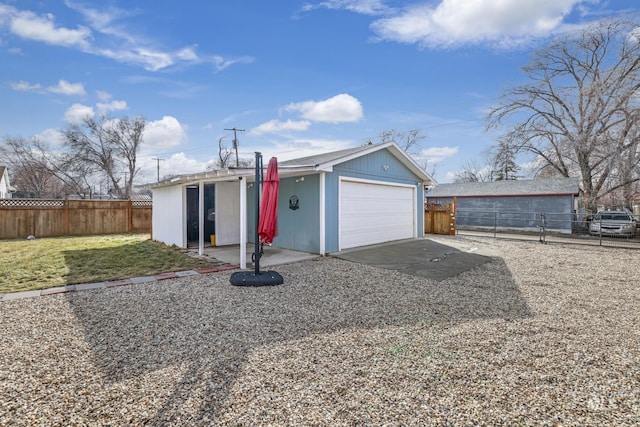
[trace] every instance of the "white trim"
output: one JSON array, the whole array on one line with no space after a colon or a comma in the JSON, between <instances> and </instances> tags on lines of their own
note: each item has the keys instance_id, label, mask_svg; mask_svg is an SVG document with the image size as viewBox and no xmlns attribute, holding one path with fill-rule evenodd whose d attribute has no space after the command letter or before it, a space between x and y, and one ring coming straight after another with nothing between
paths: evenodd
<instances>
[{"instance_id":1,"label":"white trim","mask_svg":"<svg viewBox=\"0 0 640 427\"><path fill-rule=\"evenodd\" d=\"M198 193L199 201L198 206L199 212L198 211L199 230L198 228L199 240L198 253L201 257L204 252L204 229L205 225L204 204L204 183L205 182L201 181L198 183L199 187L199 195Z\"/></svg>"},{"instance_id":2,"label":"white trim","mask_svg":"<svg viewBox=\"0 0 640 427\"><path fill-rule=\"evenodd\" d=\"M319 210L319 250L320 254L324 256L326 249L326 219L325 212L326 208L325 204L326 200L326 185L325 183L326 175L324 172L320 172L319 177Z\"/></svg>"},{"instance_id":3,"label":"white trim","mask_svg":"<svg viewBox=\"0 0 640 427\"><path fill-rule=\"evenodd\" d=\"M188 212L187 203L187 185L182 186L182 224L182 247L187 249L188 245L188 240L187 236L188 230L188 223L187 216Z\"/></svg>"},{"instance_id":4,"label":"white trim","mask_svg":"<svg viewBox=\"0 0 640 427\"><path fill-rule=\"evenodd\" d=\"M339 179L341 181L351 181L356 182L373 184L380 185L387 185L400 187L404 187L416 189L416 185L400 183L388 181L374 180L358 178L354 177L344 176L340 176Z\"/></svg>"},{"instance_id":5,"label":"white trim","mask_svg":"<svg viewBox=\"0 0 640 427\"><path fill-rule=\"evenodd\" d=\"M338 251L342 251L342 223L340 220L342 216L342 200L341 196L343 190L342 186L344 181L367 184L391 186L394 187L408 188L412 189L413 203L412 201L413 210L412 208L413 220L413 238L417 237L417 232L418 228L417 221L418 220L417 216L417 185L413 185L393 182L366 179L343 176L339 176L338 196Z\"/></svg>"},{"instance_id":6,"label":"white trim","mask_svg":"<svg viewBox=\"0 0 640 427\"><path fill-rule=\"evenodd\" d=\"M240 176L240 243L240 269L246 269L247 259L246 255L247 239L247 203L246 199L247 195L247 180Z\"/></svg>"}]
</instances>

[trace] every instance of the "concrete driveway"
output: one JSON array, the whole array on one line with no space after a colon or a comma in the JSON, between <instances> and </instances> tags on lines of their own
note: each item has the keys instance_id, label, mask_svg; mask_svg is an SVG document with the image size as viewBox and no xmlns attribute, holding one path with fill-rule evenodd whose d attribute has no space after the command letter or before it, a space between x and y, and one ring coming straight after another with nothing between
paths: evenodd
<instances>
[{"instance_id":1,"label":"concrete driveway","mask_svg":"<svg viewBox=\"0 0 640 427\"><path fill-rule=\"evenodd\" d=\"M407 274L426 277L437 281L441 281L457 275L490 261L490 257L463 250L424 238L425 239L415 239L365 247L331 254L331 256L353 262L371 265L381 268L400 271Z\"/></svg>"}]
</instances>

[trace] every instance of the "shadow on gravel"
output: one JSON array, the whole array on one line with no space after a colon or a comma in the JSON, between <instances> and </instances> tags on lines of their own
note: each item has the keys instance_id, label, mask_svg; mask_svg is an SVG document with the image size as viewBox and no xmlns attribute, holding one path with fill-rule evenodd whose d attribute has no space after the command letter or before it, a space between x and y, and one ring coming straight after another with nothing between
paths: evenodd
<instances>
[{"instance_id":1,"label":"shadow on gravel","mask_svg":"<svg viewBox=\"0 0 640 427\"><path fill-rule=\"evenodd\" d=\"M253 288L233 287L228 282L229 274L215 273L199 280L186 278L141 285L72 293L68 297L94 354L95 362L110 382L130 381L142 388L147 374L164 375L163 369L180 371L181 380L167 379L164 383L171 388L169 397L151 395L162 402L149 409L149 418L134 420L138 425L191 424L215 423L225 405L231 388L241 373L251 350L274 344L347 329L356 330L378 329L393 326L425 325L434 322L457 323L479 318L494 319L514 319L532 316L529 309L503 262L498 259L483 265L472 276L463 274L453 279L439 282L366 265L357 265L338 259L326 258L280 266L278 270L286 280L282 286ZM186 408L196 404L197 410L185 419ZM117 419L117 402L109 402L114 408L111 415ZM482 273L482 284L472 281Z\"/></svg>"},{"instance_id":2,"label":"shadow on gravel","mask_svg":"<svg viewBox=\"0 0 640 427\"><path fill-rule=\"evenodd\" d=\"M343 251L332 255L338 258L357 263L371 265L381 268L398 271L412 275L420 276L439 281L456 276L491 261L490 257L461 251L455 248L426 239L413 239L407 241L373 246L350 251Z\"/></svg>"}]
</instances>

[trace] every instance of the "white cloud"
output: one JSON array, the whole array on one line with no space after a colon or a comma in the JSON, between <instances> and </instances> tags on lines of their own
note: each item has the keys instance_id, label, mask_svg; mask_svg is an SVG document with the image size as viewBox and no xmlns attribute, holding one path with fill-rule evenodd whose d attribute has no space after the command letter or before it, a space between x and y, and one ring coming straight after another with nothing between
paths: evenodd
<instances>
[{"instance_id":1,"label":"white cloud","mask_svg":"<svg viewBox=\"0 0 640 427\"><path fill-rule=\"evenodd\" d=\"M449 157L456 155L459 151L459 147L451 147L445 146L443 147L432 147L425 149L421 150L417 158L426 160L430 163L437 163Z\"/></svg>"},{"instance_id":2,"label":"white cloud","mask_svg":"<svg viewBox=\"0 0 640 427\"><path fill-rule=\"evenodd\" d=\"M303 118L315 122L339 123L342 122L358 122L363 116L363 109L359 100L348 94L340 94L331 98L320 101L307 101L296 103L292 103L283 108L289 112L300 112Z\"/></svg>"},{"instance_id":3,"label":"white cloud","mask_svg":"<svg viewBox=\"0 0 640 427\"><path fill-rule=\"evenodd\" d=\"M249 157L255 151L259 151L263 153L264 158L268 159L273 156L277 157L279 161L283 161L298 158L355 147L359 144L351 140L315 139L294 139L286 142L276 142L268 148L264 146L258 147L254 150L249 149L253 147L247 147L239 157Z\"/></svg>"},{"instance_id":4,"label":"white cloud","mask_svg":"<svg viewBox=\"0 0 640 427\"><path fill-rule=\"evenodd\" d=\"M148 122L145 128L143 138L143 146L146 152L162 152L186 142L187 138L187 134L186 127L181 124L175 117L169 116L165 116L160 120Z\"/></svg>"},{"instance_id":5,"label":"white cloud","mask_svg":"<svg viewBox=\"0 0 640 427\"><path fill-rule=\"evenodd\" d=\"M286 120L288 121L284 122L277 120L271 120L261 124L254 128L250 130L249 134L254 135L260 135L270 133L277 133L291 131L303 131L307 130L311 126L311 122L306 120L298 121Z\"/></svg>"},{"instance_id":6,"label":"white cloud","mask_svg":"<svg viewBox=\"0 0 640 427\"><path fill-rule=\"evenodd\" d=\"M461 172L459 171L450 171L446 172L444 179L442 182L443 183L448 183L452 182L456 180L458 176L458 172Z\"/></svg>"},{"instance_id":7,"label":"white cloud","mask_svg":"<svg viewBox=\"0 0 640 427\"><path fill-rule=\"evenodd\" d=\"M65 80L59 80L58 85L48 87L47 89L49 92L66 95L85 95L86 92L82 83L71 83Z\"/></svg>"},{"instance_id":8,"label":"white cloud","mask_svg":"<svg viewBox=\"0 0 640 427\"><path fill-rule=\"evenodd\" d=\"M379 39L418 45L433 48L444 48L467 44L489 43L497 47L506 48L521 45L534 38L547 36L560 27L565 16L571 12L574 7L588 0L441 0L436 6L431 2L409 6L393 17L380 19L372 23L371 27Z\"/></svg>"},{"instance_id":9,"label":"white cloud","mask_svg":"<svg viewBox=\"0 0 640 427\"><path fill-rule=\"evenodd\" d=\"M133 64L141 66L147 70L152 71L157 71L175 64L170 54L164 52L154 51L146 48L134 47L136 48L118 50L104 49L97 50L96 53L100 55L120 62Z\"/></svg>"},{"instance_id":10,"label":"white cloud","mask_svg":"<svg viewBox=\"0 0 640 427\"><path fill-rule=\"evenodd\" d=\"M106 113L110 111L114 111L125 110L127 109L127 101L114 100L106 103L97 102L96 107L100 113Z\"/></svg>"},{"instance_id":11,"label":"white cloud","mask_svg":"<svg viewBox=\"0 0 640 427\"><path fill-rule=\"evenodd\" d=\"M58 145L62 145L64 141L64 137L62 133L59 129L48 128L41 132L35 135L36 138L48 144L54 145L54 146Z\"/></svg>"},{"instance_id":12,"label":"white cloud","mask_svg":"<svg viewBox=\"0 0 640 427\"><path fill-rule=\"evenodd\" d=\"M28 11L19 11L13 8L5 8L3 12L7 13L8 17L10 30L15 34L26 39L40 41L51 45L70 46L76 46L85 49L89 47L89 40L92 34L89 28L80 25L77 29L71 29L63 27L56 27L54 21L54 16L50 14L39 16L32 12Z\"/></svg>"},{"instance_id":13,"label":"white cloud","mask_svg":"<svg viewBox=\"0 0 640 427\"><path fill-rule=\"evenodd\" d=\"M86 53L104 57L123 63L140 66L150 71L156 71L180 64L212 64L216 70L222 70L234 64L253 62L253 57L225 58L218 55L198 55L195 44L177 49L165 49L158 47L158 43L133 33L126 26L118 24L117 20L133 15L131 11L108 6L101 9L90 8L70 1L65 1L66 6L82 14L89 27L80 25L76 29L56 26L54 14L39 15L27 10L20 10L0 3L0 28L7 26L13 34L25 39L38 41L54 45L77 48ZM94 31L105 37L94 38ZM115 49L105 47L107 43L111 46L119 46Z\"/></svg>"},{"instance_id":14,"label":"white cloud","mask_svg":"<svg viewBox=\"0 0 640 427\"><path fill-rule=\"evenodd\" d=\"M194 159L186 156L183 152L173 154L159 163L160 170L159 171L160 179L170 176L205 171L207 167L208 162ZM141 159L139 163L140 171L137 177L137 181L145 183L152 183L157 181L158 173L158 162L150 157Z\"/></svg>"},{"instance_id":15,"label":"white cloud","mask_svg":"<svg viewBox=\"0 0 640 427\"><path fill-rule=\"evenodd\" d=\"M34 84L24 81L20 81L16 83L11 83L12 90L21 91L25 91L37 93L47 93L45 92L60 94L70 96L77 95L81 96L87 94L82 83L71 83L65 80L59 80L57 85L44 88L38 83Z\"/></svg>"},{"instance_id":16,"label":"white cloud","mask_svg":"<svg viewBox=\"0 0 640 427\"><path fill-rule=\"evenodd\" d=\"M216 56L206 57L201 60L204 62L208 62L214 65L214 68L219 71L221 71L233 65L238 64L248 64L254 61L253 57L246 56L235 58L225 58L221 56L217 55Z\"/></svg>"},{"instance_id":17,"label":"white cloud","mask_svg":"<svg viewBox=\"0 0 640 427\"><path fill-rule=\"evenodd\" d=\"M106 102L112 99L112 95L109 93L105 91L98 90L96 93L97 96L100 101Z\"/></svg>"},{"instance_id":18,"label":"white cloud","mask_svg":"<svg viewBox=\"0 0 640 427\"><path fill-rule=\"evenodd\" d=\"M64 116L67 121L72 124L76 124L82 122L85 118L90 117L94 117L95 113L93 107L81 104L75 103L65 112Z\"/></svg>"},{"instance_id":19,"label":"white cloud","mask_svg":"<svg viewBox=\"0 0 640 427\"><path fill-rule=\"evenodd\" d=\"M217 70L222 70L236 63L242 63L253 62L252 58L243 57L234 59L230 59L219 56L201 56L196 52L197 45L188 46L175 50L165 50L155 47L156 43L133 33L124 26L117 23L119 19L133 15L130 11L113 7L98 10L69 1L66 1L67 6L81 13L92 28L101 33L119 40L120 48L116 50L104 48L92 48L92 53L112 59L119 62L138 65L150 71L156 71L182 63L198 64L203 63L212 63Z\"/></svg>"},{"instance_id":20,"label":"white cloud","mask_svg":"<svg viewBox=\"0 0 640 427\"><path fill-rule=\"evenodd\" d=\"M12 90L21 91L39 92L42 88L40 84L31 84L25 81L18 81L20 82L11 83Z\"/></svg>"},{"instance_id":21,"label":"white cloud","mask_svg":"<svg viewBox=\"0 0 640 427\"><path fill-rule=\"evenodd\" d=\"M191 46L192 47L186 47L176 52L176 57L179 59L187 61L195 61L199 59L198 55L195 51L195 47Z\"/></svg>"},{"instance_id":22,"label":"white cloud","mask_svg":"<svg viewBox=\"0 0 640 427\"><path fill-rule=\"evenodd\" d=\"M207 162L203 162L186 156L183 152L172 154L161 166L166 166L167 174L171 174L171 175L197 172L206 170Z\"/></svg>"},{"instance_id":23,"label":"white cloud","mask_svg":"<svg viewBox=\"0 0 640 427\"><path fill-rule=\"evenodd\" d=\"M320 8L333 9L343 9L358 13L369 15L376 15L387 12L389 9L385 4L383 0L325 0L327 1L322 1L316 4L307 4L303 6L303 11L309 11Z\"/></svg>"}]
</instances>

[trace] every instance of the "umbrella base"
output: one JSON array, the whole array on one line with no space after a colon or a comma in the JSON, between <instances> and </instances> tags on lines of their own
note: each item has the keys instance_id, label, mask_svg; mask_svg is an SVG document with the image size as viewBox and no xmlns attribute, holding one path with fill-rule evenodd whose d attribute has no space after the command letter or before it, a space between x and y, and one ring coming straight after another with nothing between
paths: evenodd
<instances>
[{"instance_id":1,"label":"umbrella base","mask_svg":"<svg viewBox=\"0 0 640 427\"><path fill-rule=\"evenodd\" d=\"M274 271L262 271L257 274L255 272L247 271L239 271L232 274L230 279L230 283L235 286L271 286L283 284L283 277L278 273Z\"/></svg>"}]
</instances>

